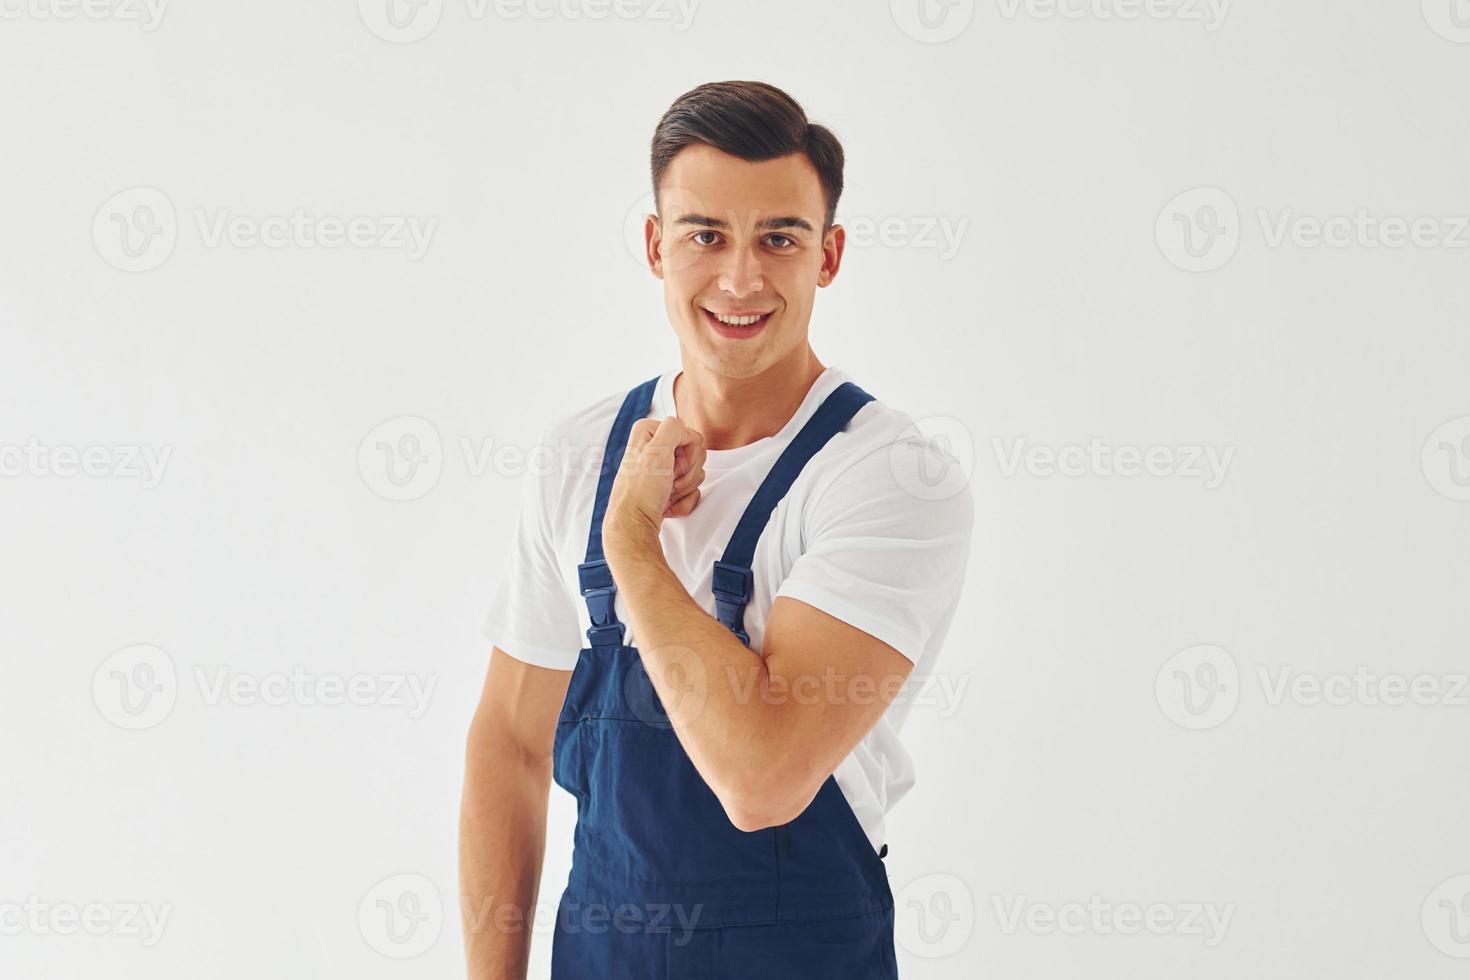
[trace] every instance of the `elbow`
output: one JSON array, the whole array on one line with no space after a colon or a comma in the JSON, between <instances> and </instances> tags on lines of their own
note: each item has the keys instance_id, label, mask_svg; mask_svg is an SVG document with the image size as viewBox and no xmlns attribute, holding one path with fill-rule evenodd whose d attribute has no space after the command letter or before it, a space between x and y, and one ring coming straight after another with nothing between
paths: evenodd
<instances>
[{"instance_id":1,"label":"elbow","mask_svg":"<svg viewBox=\"0 0 1470 980\"><path fill-rule=\"evenodd\" d=\"M715 792L731 824L742 832L749 833L784 825L792 821L804 811L816 794L815 790L808 790L803 781L783 775L772 774L767 776L754 775L733 781Z\"/></svg>"}]
</instances>

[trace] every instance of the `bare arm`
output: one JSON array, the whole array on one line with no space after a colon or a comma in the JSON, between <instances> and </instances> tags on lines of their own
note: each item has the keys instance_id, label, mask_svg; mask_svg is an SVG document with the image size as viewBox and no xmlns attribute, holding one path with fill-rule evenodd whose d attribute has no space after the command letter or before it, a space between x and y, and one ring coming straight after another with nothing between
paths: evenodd
<instances>
[{"instance_id":1,"label":"bare arm","mask_svg":"<svg viewBox=\"0 0 1470 980\"><path fill-rule=\"evenodd\" d=\"M603 531L606 557L625 603L646 671L687 754L738 829L751 831L786 823L802 813L830 774L881 717L912 670L914 664L888 644L808 604L784 596L774 600L760 655L752 651L693 600L666 561L659 535L661 520L685 516L697 506L704 459L702 438L671 416L660 422L641 420L632 427L628 448L613 487ZM685 696L692 680L694 697Z\"/></svg>"},{"instance_id":2,"label":"bare arm","mask_svg":"<svg viewBox=\"0 0 1470 980\"><path fill-rule=\"evenodd\" d=\"M492 654L481 698L468 734L460 824L460 896L469 980L524 980L527 974L531 929L542 867L555 726L572 672L536 667L517 660L496 647Z\"/></svg>"},{"instance_id":3,"label":"bare arm","mask_svg":"<svg viewBox=\"0 0 1470 980\"><path fill-rule=\"evenodd\" d=\"M668 567L656 536L642 541L608 538L608 556L627 606L646 671L666 710L677 737L737 828L748 831L785 824L805 810L825 780L881 717L913 669L913 664L891 646L803 602L786 597L775 599L766 631L763 657L754 653L696 604Z\"/></svg>"}]
</instances>

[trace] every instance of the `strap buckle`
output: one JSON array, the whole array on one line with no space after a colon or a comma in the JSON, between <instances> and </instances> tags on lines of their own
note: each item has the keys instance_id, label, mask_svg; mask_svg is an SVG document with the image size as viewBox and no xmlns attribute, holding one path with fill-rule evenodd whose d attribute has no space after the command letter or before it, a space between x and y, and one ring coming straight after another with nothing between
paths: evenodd
<instances>
[{"instance_id":1,"label":"strap buckle","mask_svg":"<svg viewBox=\"0 0 1470 980\"><path fill-rule=\"evenodd\" d=\"M616 618L615 605L616 587L605 559L578 564L578 573L581 596L586 600L591 624L586 634L592 646L621 645L626 628Z\"/></svg>"},{"instance_id":2,"label":"strap buckle","mask_svg":"<svg viewBox=\"0 0 1470 980\"><path fill-rule=\"evenodd\" d=\"M744 628L743 619L746 604L753 593L753 573L751 568L716 559L712 574L712 591L715 597L718 620L745 644L749 645L749 635Z\"/></svg>"}]
</instances>

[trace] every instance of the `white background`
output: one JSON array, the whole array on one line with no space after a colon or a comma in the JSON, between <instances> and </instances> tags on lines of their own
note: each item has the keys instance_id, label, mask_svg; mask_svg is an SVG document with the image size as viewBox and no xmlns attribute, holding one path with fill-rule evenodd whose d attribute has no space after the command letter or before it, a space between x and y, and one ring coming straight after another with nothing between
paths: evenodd
<instances>
[{"instance_id":1,"label":"white background","mask_svg":"<svg viewBox=\"0 0 1470 980\"><path fill-rule=\"evenodd\" d=\"M0 0L0 463L0 726L6 758L0 804L0 973L7 977L428 977L460 971L454 843L464 738L489 651L477 631L511 534L522 472L511 457L476 465L483 448L527 450L546 421L677 363L657 283L634 259L627 232L646 201L648 139L668 102L703 80L756 78L782 85L841 137L849 158L839 219L869 233L818 300L811 336L819 355L950 442L972 472L978 519L967 594L940 665L955 699L916 708L907 724L920 782L891 816L889 860L906 978L1450 978L1470 969L1470 788L1465 779L1470 560L1470 304L1466 90L1470 75L1470 7L1463 0L1239 2L927 2L862 3L703 0L688 22L674 5L495 7L445 0L387 19L387 0L167 5L160 20L119 0ZM310 219L433 222L426 249L211 238L220 217L252 227L297 210ZM213 695L220 677L256 682L293 671L380 686L368 705ZM1011 457L1017 446L1065 454L1096 439L1103 449L1171 447L1157 475L1124 476L1086 457L1071 476ZM1275 685L1361 672L1439 692L1401 705L1354 686L1332 705ZM572 798L554 789L542 899L554 903L569 866ZM395 487L384 455L417 433L425 469ZM1220 482L1189 471L1187 447L1231 453ZM169 914L156 942L122 917L129 902ZM421 712L386 689L405 674L435 686ZM1373 228L1419 218L1423 243L1389 247ZM1312 243L1311 225L1362 213L1339 246ZM1131 902L1166 924L1125 933L1112 916ZM87 905L105 906L101 935L61 931ZM94 475L68 474L65 448L94 449ZM1222 935L1189 912L1196 903L1230 916ZM128 453L169 453L155 482ZM531 975L544 977L549 949L542 935Z\"/></svg>"}]
</instances>

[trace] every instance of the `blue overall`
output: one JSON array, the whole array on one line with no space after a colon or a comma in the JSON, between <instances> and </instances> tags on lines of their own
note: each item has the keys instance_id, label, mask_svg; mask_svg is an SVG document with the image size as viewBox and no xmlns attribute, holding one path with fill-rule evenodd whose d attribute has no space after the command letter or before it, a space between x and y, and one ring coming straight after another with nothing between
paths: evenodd
<instances>
[{"instance_id":1,"label":"blue overall","mask_svg":"<svg viewBox=\"0 0 1470 980\"><path fill-rule=\"evenodd\" d=\"M893 901L884 864L831 775L804 812L787 824L748 833L736 828L686 754L633 647L626 646L614 605L615 587L602 549L602 524L614 478L634 422L648 415L657 377L629 392L611 429L593 509L586 558L577 571L592 624L570 681L554 739L554 779L576 797L578 811L571 876L559 903L552 945L552 980L789 980L897 978ZM748 645L742 617L752 590L752 561L760 534L804 465L872 396L848 382L831 392L777 460L749 503L712 575L718 620Z\"/></svg>"}]
</instances>

